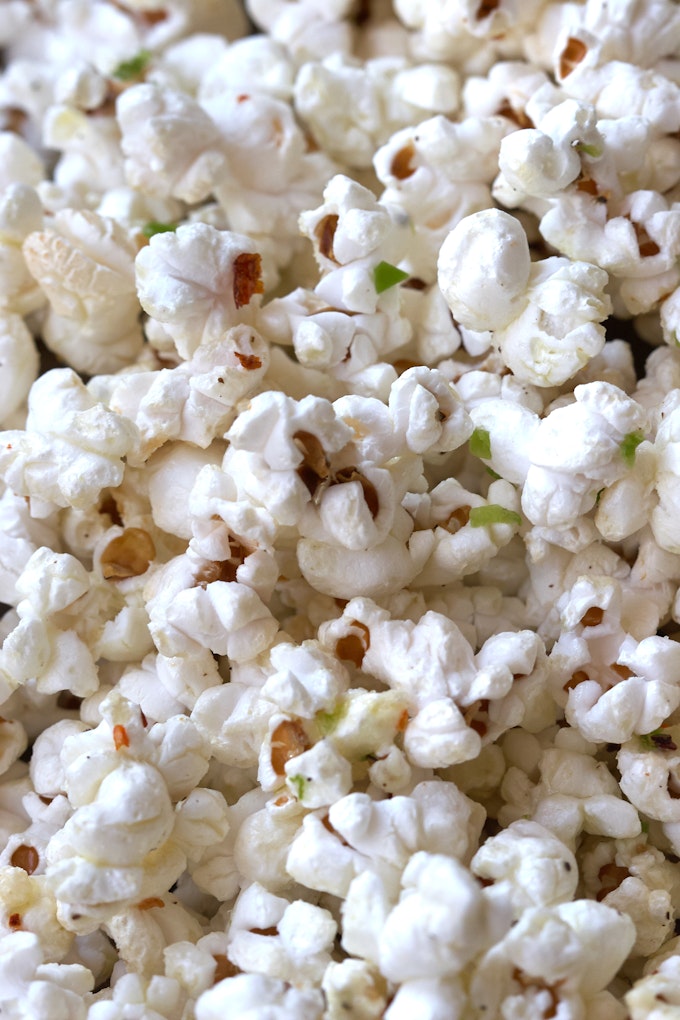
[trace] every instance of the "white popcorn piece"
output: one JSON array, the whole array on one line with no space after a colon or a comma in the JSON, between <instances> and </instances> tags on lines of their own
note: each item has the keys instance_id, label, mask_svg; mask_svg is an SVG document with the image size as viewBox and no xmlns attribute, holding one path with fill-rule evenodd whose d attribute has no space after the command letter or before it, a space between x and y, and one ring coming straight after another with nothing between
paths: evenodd
<instances>
[{"instance_id":1,"label":"white popcorn piece","mask_svg":"<svg viewBox=\"0 0 680 1020\"><path fill-rule=\"evenodd\" d=\"M579 877L576 860L571 850L549 831L535 822L519 820L512 823L502 832L486 841L472 859L471 869L476 876L493 883L494 892L509 898L516 918L520 918L525 909L541 906L547 907L573 899Z\"/></svg>"},{"instance_id":2,"label":"white popcorn piece","mask_svg":"<svg viewBox=\"0 0 680 1020\"><path fill-rule=\"evenodd\" d=\"M220 982L211 989L203 993L195 1003L196 1020L217 1020L230 1012L246 1020L254 1020L265 1008L272 1017L293 1020L321 1020L323 1009L323 997L321 992L314 989L298 989L290 986L282 980L254 974L243 974Z\"/></svg>"},{"instance_id":3,"label":"white popcorn piece","mask_svg":"<svg viewBox=\"0 0 680 1020\"><path fill-rule=\"evenodd\" d=\"M200 105L181 92L162 90L154 84L147 83L125 89L118 100L116 112L122 135L121 147L125 160L126 179L131 186L167 197L176 197L188 202L196 202L206 198L226 166L227 158L223 150L219 130Z\"/></svg>"},{"instance_id":4,"label":"white popcorn piece","mask_svg":"<svg viewBox=\"0 0 680 1020\"><path fill-rule=\"evenodd\" d=\"M220 340L225 332L251 314L250 303L254 296L263 292L260 256L253 241L241 235L216 229L207 224L193 223L181 226L175 231L156 234L137 256L135 264L139 300L145 310L163 325L183 358L191 357L199 345Z\"/></svg>"},{"instance_id":5,"label":"white popcorn piece","mask_svg":"<svg viewBox=\"0 0 680 1020\"><path fill-rule=\"evenodd\" d=\"M508 325L521 311L526 301L525 294L530 275L530 257L527 239L519 221L509 214L496 209L488 209L466 217L460 223L448 236L441 248L438 263L439 285L456 320L466 327L479 331L500 329Z\"/></svg>"},{"instance_id":6,"label":"white popcorn piece","mask_svg":"<svg viewBox=\"0 0 680 1020\"><path fill-rule=\"evenodd\" d=\"M479 885L466 870L453 858L421 852L412 857L402 875L403 892L399 902L388 915L378 943L381 970L391 980L396 981L454 976L475 956L502 933L507 924L506 919L496 914Z\"/></svg>"},{"instance_id":7,"label":"white popcorn piece","mask_svg":"<svg viewBox=\"0 0 680 1020\"><path fill-rule=\"evenodd\" d=\"M34 188L25 183L14 182L0 192L0 263L3 271L0 286L0 308L10 319L5 327L11 335L21 337L21 332L14 324L14 315L25 315L39 309L45 302L44 294L29 270L22 251L22 245L26 237L43 227L43 213L39 197ZM23 351L26 361L30 363L30 349ZM21 347L32 346L21 339Z\"/></svg>"},{"instance_id":8,"label":"white popcorn piece","mask_svg":"<svg viewBox=\"0 0 680 1020\"><path fill-rule=\"evenodd\" d=\"M0 976L2 1009L12 1016L33 1016L42 1020L52 1014L72 1017L76 1020L86 1020L87 1012L85 997L92 990L94 982L92 975L85 967L77 964L57 964L45 959L45 955L38 936L30 932L17 931L3 937L1 955L3 962Z\"/></svg>"},{"instance_id":9,"label":"white popcorn piece","mask_svg":"<svg viewBox=\"0 0 680 1020\"><path fill-rule=\"evenodd\" d=\"M608 907L589 900L578 900L548 908L533 908L526 911L523 917L487 955L476 970L471 987L471 998L474 1008L491 1012L506 1009L523 1010L560 1009L563 1002L567 1009L584 1011L590 999L595 997L615 974L634 942L635 930L631 920Z\"/></svg>"},{"instance_id":10,"label":"white popcorn piece","mask_svg":"<svg viewBox=\"0 0 680 1020\"><path fill-rule=\"evenodd\" d=\"M677 983L680 970L680 962L677 955L664 959L657 969L639 979L625 996L625 1001L633 1020L669 1020L680 1004L678 1000Z\"/></svg>"},{"instance_id":11,"label":"white popcorn piece","mask_svg":"<svg viewBox=\"0 0 680 1020\"><path fill-rule=\"evenodd\" d=\"M135 433L134 426L108 411L102 405L91 399L85 387L71 369L55 369L42 376L33 384L29 396L29 412L26 432L5 432L0 457L0 468L7 484L18 494L38 499L42 503L86 508L92 505L103 488L118 486L122 480L124 467L122 460L134 441Z\"/></svg>"}]
</instances>

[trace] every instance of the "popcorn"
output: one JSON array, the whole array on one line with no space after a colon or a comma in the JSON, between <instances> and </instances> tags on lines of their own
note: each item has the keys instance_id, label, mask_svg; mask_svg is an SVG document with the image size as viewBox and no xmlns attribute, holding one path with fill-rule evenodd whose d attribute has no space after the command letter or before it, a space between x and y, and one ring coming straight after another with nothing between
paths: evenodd
<instances>
[{"instance_id":1,"label":"popcorn","mask_svg":"<svg viewBox=\"0 0 680 1020\"><path fill-rule=\"evenodd\" d=\"M263 291L261 276L261 260L251 239L226 231L219 231L207 224L196 223L184 225L173 231L156 234L137 256L135 265L139 300L145 310L163 325L182 357L189 359L199 345L220 339L227 329L248 317L251 299Z\"/></svg>"},{"instance_id":2,"label":"popcorn","mask_svg":"<svg viewBox=\"0 0 680 1020\"><path fill-rule=\"evenodd\" d=\"M247 14L265 32L244 38L246 15L232 0L104 0L58 4L8 0L0 29L0 421L0 705L0 1012L33 1020L208 1020L212 1017L387 1020L487 1016L621 1019L672 1014L680 902L678 793L680 560L676 455L680 270L677 10L666 0L573 3L404 0L360 10L348 0L249 0Z\"/></svg>"}]
</instances>

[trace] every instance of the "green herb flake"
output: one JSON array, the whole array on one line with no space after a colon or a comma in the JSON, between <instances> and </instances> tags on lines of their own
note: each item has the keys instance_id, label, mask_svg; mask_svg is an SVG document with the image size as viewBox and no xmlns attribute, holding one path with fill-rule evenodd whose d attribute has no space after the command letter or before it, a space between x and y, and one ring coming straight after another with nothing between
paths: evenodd
<instances>
[{"instance_id":1,"label":"green herb flake","mask_svg":"<svg viewBox=\"0 0 680 1020\"><path fill-rule=\"evenodd\" d=\"M595 505L598 506L600 502L602 495L605 491L605 487L602 487L597 491L595 501Z\"/></svg>"},{"instance_id":2,"label":"green herb flake","mask_svg":"<svg viewBox=\"0 0 680 1020\"><path fill-rule=\"evenodd\" d=\"M602 150L595 145L593 145L581 142L577 142L575 147L578 152L583 153L592 158L599 158L602 154Z\"/></svg>"},{"instance_id":3,"label":"green herb flake","mask_svg":"<svg viewBox=\"0 0 680 1020\"><path fill-rule=\"evenodd\" d=\"M177 223L166 223L155 221L150 221L143 226L141 232L145 237L150 238L160 233L173 232L177 229Z\"/></svg>"},{"instance_id":4,"label":"green herb flake","mask_svg":"<svg viewBox=\"0 0 680 1020\"><path fill-rule=\"evenodd\" d=\"M382 260L374 269L373 273L376 292L380 294L398 284L409 278L409 274Z\"/></svg>"},{"instance_id":5,"label":"green herb flake","mask_svg":"<svg viewBox=\"0 0 680 1020\"><path fill-rule=\"evenodd\" d=\"M327 736L334 731L348 710L348 705L346 701L342 700L332 711L328 712L321 711L316 714L315 719L320 731L323 736Z\"/></svg>"},{"instance_id":6,"label":"green herb flake","mask_svg":"<svg viewBox=\"0 0 680 1020\"><path fill-rule=\"evenodd\" d=\"M469 440L469 448L472 455L484 459L490 459L491 455L491 445L490 434L488 430L481 428L475 428Z\"/></svg>"},{"instance_id":7,"label":"green herb flake","mask_svg":"<svg viewBox=\"0 0 680 1020\"><path fill-rule=\"evenodd\" d=\"M503 477L488 466L487 466L485 468L486 472L490 475L493 480L499 480Z\"/></svg>"},{"instance_id":8,"label":"green herb flake","mask_svg":"<svg viewBox=\"0 0 680 1020\"><path fill-rule=\"evenodd\" d=\"M641 829L642 833L648 834L649 830L649 824L647 820L643 819L641 819Z\"/></svg>"},{"instance_id":9,"label":"green herb flake","mask_svg":"<svg viewBox=\"0 0 680 1020\"><path fill-rule=\"evenodd\" d=\"M494 504L487 505L470 509L469 522L472 527L480 527L498 524L502 524L521 525L522 520L519 514L500 505Z\"/></svg>"},{"instance_id":10,"label":"green herb flake","mask_svg":"<svg viewBox=\"0 0 680 1020\"><path fill-rule=\"evenodd\" d=\"M637 447L644 441L644 434L640 431L636 431L627 434L622 441L620 445L621 454L625 464L629 467L633 467Z\"/></svg>"},{"instance_id":11,"label":"green herb flake","mask_svg":"<svg viewBox=\"0 0 680 1020\"><path fill-rule=\"evenodd\" d=\"M121 62L112 72L112 77L125 82L137 80L142 76L152 58L152 53L147 50L141 50L137 55L129 60Z\"/></svg>"},{"instance_id":12,"label":"green herb flake","mask_svg":"<svg viewBox=\"0 0 680 1020\"><path fill-rule=\"evenodd\" d=\"M297 774L296 775L287 777L289 784L294 788L297 799L301 801L304 797L307 781L304 776Z\"/></svg>"}]
</instances>

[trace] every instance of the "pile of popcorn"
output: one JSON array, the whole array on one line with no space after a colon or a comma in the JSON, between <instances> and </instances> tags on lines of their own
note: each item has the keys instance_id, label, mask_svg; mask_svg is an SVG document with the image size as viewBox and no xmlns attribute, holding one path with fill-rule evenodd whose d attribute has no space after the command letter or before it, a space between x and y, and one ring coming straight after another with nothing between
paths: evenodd
<instances>
[{"instance_id":1,"label":"pile of popcorn","mask_svg":"<svg viewBox=\"0 0 680 1020\"><path fill-rule=\"evenodd\" d=\"M680 5L662 0L247 0L247 16L235 0L3 0L0 21L0 600L0 1015L11 1020L678 1020L680 997ZM651 353L643 367L625 338L635 333Z\"/></svg>"}]
</instances>

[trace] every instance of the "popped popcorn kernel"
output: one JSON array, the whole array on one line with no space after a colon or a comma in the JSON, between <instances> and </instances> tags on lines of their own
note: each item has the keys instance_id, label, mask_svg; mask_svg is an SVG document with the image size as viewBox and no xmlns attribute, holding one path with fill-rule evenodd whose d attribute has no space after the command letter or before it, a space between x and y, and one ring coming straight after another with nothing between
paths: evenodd
<instances>
[{"instance_id":1,"label":"popped popcorn kernel","mask_svg":"<svg viewBox=\"0 0 680 1020\"><path fill-rule=\"evenodd\" d=\"M96 0L6 0L0 20L0 718L0 1014L37 1020L453 1020L672 1020L677 1004L680 890L680 457L680 10L668 0L393 0Z\"/></svg>"}]
</instances>

